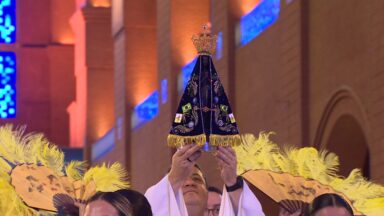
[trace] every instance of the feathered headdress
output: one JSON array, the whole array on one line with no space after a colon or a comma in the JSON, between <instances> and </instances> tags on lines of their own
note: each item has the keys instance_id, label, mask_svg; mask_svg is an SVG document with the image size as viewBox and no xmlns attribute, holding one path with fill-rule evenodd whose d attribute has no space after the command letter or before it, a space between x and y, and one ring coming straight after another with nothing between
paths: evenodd
<instances>
[{"instance_id":1,"label":"feathered headdress","mask_svg":"<svg viewBox=\"0 0 384 216\"><path fill-rule=\"evenodd\" d=\"M25 127L14 129L12 125L0 126L0 212L4 215L52 215L60 209L57 208L66 207L62 203L80 204L98 191L108 192L130 187L127 178L127 174L120 164L115 163L110 166L104 164L87 170L85 162L77 161L73 161L65 166L63 152L50 142L41 134L25 134Z\"/></svg>"},{"instance_id":2,"label":"feathered headdress","mask_svg":"<svg viewBox=\"0 0 384 216\"><path fill-rule=\"evenodd\" d=\"M354 169L347 178L342 177L338 175L339 161L338 156L333 153L325 151L319 151L312 147L296 148L288 148L282 149L268 138L270 134L261 133L257 139L253 134L242 135L243 145L234 147L237 155L238 165L238 174L243 176L252 184L281 205L284 208L292 213L299 209L303 208L317 196L326 193L337 193L346 199L353 207L355 215L379 216L384 212L384 186L367 181L362 175L359 169Z\"/></svg>"}]
</instances>

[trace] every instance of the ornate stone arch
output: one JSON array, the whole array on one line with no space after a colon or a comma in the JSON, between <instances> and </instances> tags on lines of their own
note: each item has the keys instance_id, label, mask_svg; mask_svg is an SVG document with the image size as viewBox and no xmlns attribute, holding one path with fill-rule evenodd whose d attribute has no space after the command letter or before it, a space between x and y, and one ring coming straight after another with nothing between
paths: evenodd
<instances>
[{"instance_id":1,"label":"ornate stone arch","mask_svg":"<svg viewBox=\"0 0 384 216\"><path fill-rule=\"evenodd\" d=\"M354 93L352 89L344 86L333 93L329 99L317 128L314 141L314 147L321 149L327 149L336 153L339 155L341 164L340 168L341 174L345 175L349 173L352 168L361 168L365 176L369 177L369 136L368 134L369 130L366 115L362 104L358 96Z\"/></svg>"}]
</instances>

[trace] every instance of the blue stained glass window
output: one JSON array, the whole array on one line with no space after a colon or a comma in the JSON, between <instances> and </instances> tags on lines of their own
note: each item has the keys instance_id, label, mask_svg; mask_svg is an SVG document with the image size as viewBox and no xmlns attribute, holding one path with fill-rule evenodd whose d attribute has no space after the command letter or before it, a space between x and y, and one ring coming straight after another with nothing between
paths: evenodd
<instances>
[{"instance_id":1,"label":"blue stained glass window","mask_svg":"<svg viewBox=\"0 0 384 216\"><path fill-rule=\"evenodd\" d=\"M240 45L245 45L246 44L255 38L271 25L278 19L280 11L280 0L264 0L258 4L252 11L242 17L240 21L240 26L241 36Z\"/></svg>"},{"instance_id":2,"label":"blue stained glass window","mask_svg":"<svg viewBox=\"0 0 384 216\"><path fill-rule=\"evenodd\" d=\"M146 122L147 122L151 120L157 116L159 112L159 94L157 90L150 95L141 103L134 108L134 110L131 121L132 127L133 128L135 128L141 125Z\"/></svg>"},{"instance_id":3,"label":"blue stained glass window","mask_svg":"<svg viewBox=\"0 0 384 216\"><path fill-rule=\"evenodd\" d=\"M16 55L12 52L0 52L0 118L12 118L16 117Z\"/></svg>"},{"instance_id":4,"label":"blue stained glass window","mask_svg":"<svg viewBox=\"0 0 384 216\"><path fill-rule=\"evenodd\" d=\"M101 158L105 156L114 149L116 143L115 140L115 128L110 129L105 135L95 142L92 146L92 157L91 155L92 161L97 161Z\"/></svg>"},{"instance_id":5,"label":"blue stained glass window","mask_svg":"<svg viewBox=\"0 0 384 216\"><path fill-rule=\"evenodd\" d=\"M7 43L7 44L16 42L15 41L16 29L16 19L15 12L16 14L15 0L0 0L0 43Z\"/></svg>"},{"instance_id":6,"label":"blue stained glass window","mask_svg":"<svg viewBox=\"0 0 384 216\"><path fill-rule=\"evenodd\" d=\"M162 104L165 104L167 102L168 96L168 83L167 79L163 79L161 82L161 98Z\"/></svg>"},{"instance_id":7,"label":"blue stained glass window","mask_svg":"<svg viewBox=\"0 0 384 216\"><path fill-rule=\"evenodd\" d=\"M216 54L216 59L221 59L222 57L223 41L223 33L221 32L219 32L217 38Z\"/></svg>"}]
</instances>

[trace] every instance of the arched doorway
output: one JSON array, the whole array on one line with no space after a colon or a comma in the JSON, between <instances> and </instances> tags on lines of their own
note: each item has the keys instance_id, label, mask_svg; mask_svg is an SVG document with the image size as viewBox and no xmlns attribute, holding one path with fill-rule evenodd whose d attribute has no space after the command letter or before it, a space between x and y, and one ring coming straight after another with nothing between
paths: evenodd
<instances>
[{"instance_id":1,"label":"arched doorway","mask_svg":"<svg viewBox=\"0 0 384 216\"><path fill-rule=\"evenodd\" d=\"M363 131L359 123L353 116L348 114L344 114L339 117L336 121L332 128L325 146L328 150L335 153L339 156L340 162L340 174L344 176L348 175L352 169L356 168L360 168L364 176L368 178L370 177L369 152L367 145L367 141Z\"/></svg>"}]
</instances>

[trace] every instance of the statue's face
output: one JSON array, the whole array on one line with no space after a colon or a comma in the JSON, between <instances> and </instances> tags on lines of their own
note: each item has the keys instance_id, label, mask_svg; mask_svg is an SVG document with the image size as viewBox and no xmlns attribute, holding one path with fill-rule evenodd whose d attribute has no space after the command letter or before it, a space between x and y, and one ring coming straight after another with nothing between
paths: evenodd
<instances>
[{"instance_id":1,"label":"statue's face","mask_svg":"<svg viewBox=\"0 0 384 216\"><path fill-rule=\"evenodd\" d=\"M208 66L209 60L208 56L203 56L202 59L203 66Z\"/></svg>"}]
</instances>

